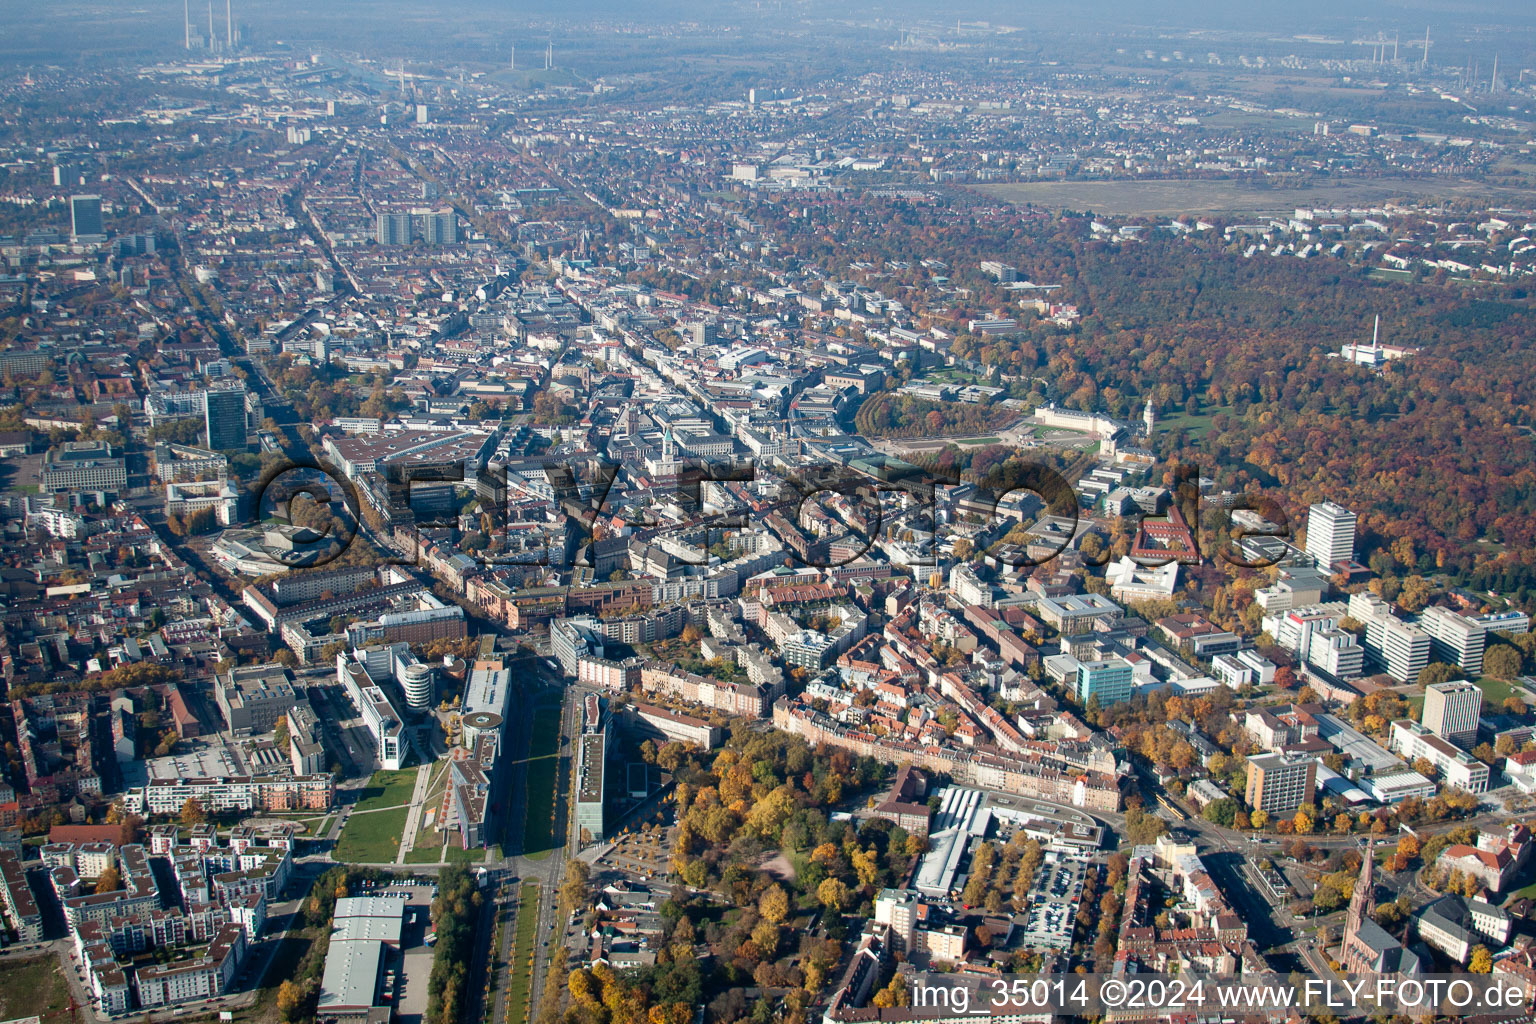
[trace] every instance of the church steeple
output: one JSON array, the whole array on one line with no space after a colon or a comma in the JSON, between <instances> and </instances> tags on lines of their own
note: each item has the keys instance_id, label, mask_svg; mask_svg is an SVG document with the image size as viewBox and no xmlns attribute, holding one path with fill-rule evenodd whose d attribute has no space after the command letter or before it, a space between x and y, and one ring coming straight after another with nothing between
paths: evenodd
<instances>
[{"instance_id":1,"label":"church steeple","mask_svg":"<svg viewBox=\"0 0 1536 1024\"><path fill-rule=\"evenodd\" d=\"M1368 841L1364 854L1360 873L1356 881L1347 913L1341 950L1341 958L1347 969L1354 970L1360 969L1351 963L1358 959L1365 959L1357 954L1357 936L1362 926L1374 909L1374 837Z\"/></svg>"}]
</instances>

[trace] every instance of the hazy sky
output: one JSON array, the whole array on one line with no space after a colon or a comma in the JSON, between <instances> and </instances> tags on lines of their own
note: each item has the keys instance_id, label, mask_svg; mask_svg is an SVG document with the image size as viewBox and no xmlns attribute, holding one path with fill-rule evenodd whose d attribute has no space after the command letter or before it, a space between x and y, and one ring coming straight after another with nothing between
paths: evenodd
<instances>
[{"instance_id":1,"label":"hazy sky","mask_svg":"<svg viewBox=\"0 0 1536 1024\"><path fill-rule=\"evenodd\" d=\"M960 0L938 4L920 0L590 0L575 6L566 0L451 0L325 0L234 0L235 20L251 26L253 38L266 42L283 39L302 45L416 50L425 60L465 59L467 41L507 36L516 28L568 33L569 40L597 41L603 24L637 23L655 26L692 22L711 30L737 24L748 42L757 34L781 37L802 28L816 35L816 25L907 27L935 31L959 21L983 21L1015 27L1043 40L1064 40L1071 36L1116 36L1144 31L1212 31L1284 38L1304 34L1351 38L1380 32L1418 39L1428 24L1447 63L1497 46L1511 66L1536 63L1536 5L1526 0L1262 0L1257 4L1215 0L1026 0ZM121 4L98 0L13 0L0 4L0 56L25 61L83 61L97 53L149 54L181 42L182 4L173 0ZM207 0L190 3L194 26L207 26ZM215 0L213 17L222 30L225 0Z\"/></svg>"}]
</instances>

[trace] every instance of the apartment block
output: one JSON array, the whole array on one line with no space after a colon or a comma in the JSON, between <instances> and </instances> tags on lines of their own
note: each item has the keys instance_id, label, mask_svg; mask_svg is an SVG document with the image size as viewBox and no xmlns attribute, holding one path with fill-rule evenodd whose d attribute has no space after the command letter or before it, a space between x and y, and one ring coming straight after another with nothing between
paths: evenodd
<instances>
[{"instance_id":1,"label":"apartment block","mask_svg":"<svg viewBox=\"0 0 1536 1024\"><path fill-rule=\"evenodd\" d=\"M1292 757L1277 752L1249 758L1245 801L1250 807L1272 814L1285 814L1312 803L1315 795L1317 760L1312 757Z\"/></svg>"}]
</instances>

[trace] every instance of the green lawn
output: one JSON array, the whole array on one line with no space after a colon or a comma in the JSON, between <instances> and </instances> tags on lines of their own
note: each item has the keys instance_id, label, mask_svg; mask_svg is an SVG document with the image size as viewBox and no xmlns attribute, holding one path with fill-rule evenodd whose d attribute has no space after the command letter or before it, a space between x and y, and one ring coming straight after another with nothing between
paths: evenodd
<instances>
[{"instance_id":1,"label":"green lawn","mask_svg":"<svg viewBox=\"0 0 1536 1024\"><path fill-rule=\"evenodd\" d=\"M329 816L298 819L289 819L298 826L302 835L313 837L323 835L328 828L331 820Z\"/></svg>"},{"instance_id":2,"label":"green lawn","mask_svg":"<svg viewBox=\"0 0 1536 1024\"><path fill-rule=\"evenodd\" d=\"M1000 437L991 436L961 441L959 444L963 446L977 446L995 444L1000 443Z\"/></svg>"},{"instance_id":3,"label":"green lawn","mask_svg":"<svg viewBox=\"0 0 1536 1024\"><path fill-rule=\"evenodd\" d=\"M420 826L412 847L439 846L443 843L443 833L438 827L439 822L437 816L433 813L431 824L428 824L428 816L432 811L441 809L441 791L437 797L427 799L421 807L419 819Z\"/></svg>"},{"instance_id":4,"label":"green lawn","mask_svg":"<svg viewBox=\"0 0 1536 1024\"><path fill-rule=\"evenodd\" d=\"M405 805L410 801L415 785L417 770L413 768L394 771L382 770L374 774L365 788L359 791L359 799L354 810L364 811Z\"/></svg>"},{"instance_id":5,"label":"green lawn","mask_svg":"<svg viewBox=\"0 0 1536 1024\"><path fill-rule=\"evenodd\" d=\"M541 894L539 885L526 883L522 888L513 947L511 954L512 970L508 986L506 1024L527 1024L531 991L532 958L535 950L537 925Z\"/></svg>"},{"instance_id":6,"label":"green lawn","mask_svg":"<svg viewBox=\"0 0 1536 1024\"><path fill-rule=\"evenodd\" d=\"M480 847L469 849L464 849L459 840L446 842L446 861L451 864L477 864L483 862L487 851Z\"/></svg>"},{"instance_id":7,"label":"green lawn","mask_svg":"<svg viewBox=\"0 0 1536 1024\"><path fill-rule=\"evenodd\" d=\"M354 813L343 829L332 854L333 860L346 863L392 863L397 856L409 809L403 808L367 813Z\"/></svg>"},{"instance_id":8,"label":"green lawn","mask_svg":"<svg viewBox=\"0 0 1536 1024\"><path fill-rule=\"evenodd\" d=\"M445 758L434 764L430 771L426 797L424 806L428 807L433 806L447 789L449 772L449 759Z\"/></svg>"},{"instance_id":9,"label":"green lawn","mask_svg":"<svg viewBox=\"0 0 1536 1024\"><path fill-rule=\"evenodd\" d=\"M1510 682L1488 676L1484 676L1476 680L1476 685L1483 691L1485 706L1492 705L1497 709L1508 697L1516 695Z\"/></svg>"},{"instance_id":10,"label":"green lawn","mask_svg":"<svg viewBox=\"0 0 1536 1024\"><path fill-rule=\"evenodd\" d=\"M1219 407L1212 406L1195 415L1190 415L1182 411L1159 417L1156 422L1156 431L1182 429L1188 431L1192 439L1202 439L1209 430L1212 420L1216 414L1223 412L1231 412L1230 407L1223 406Z\"/></svg>"},{"instance_id":11,"label":"green lawn","mask_svg":"<svg viewBox=\"0 0 1536 1024\"><path fill-rule=\"evenodd\" d=\"M558 743L560 732L560 712L558 708L544 707L535 712L532 734L532 746L526 780L526 816L524 826L523 853L536 859L548 856L555 846L553 823L558 775Z\"/></svg>"},{"instance_id":12,"label":"green lawn","mask_svg":"<svg viewBox=\"0 0 1536 1024\"><path fill-rule=\"evenodd\" d=\"M405 862L413 864L436 864L442 860L443 844L441 836L434 838L431 842L424 845L418 842L405 856Z\"/></svg>"},{"instance_id":13,"label":"green lawn","mask_svg":"<svg viewBox=\"0 0 1536 1024\"><path fill-rule=\"evenodd\" d=\"M56 957L48 955L24 960L7 961L0 965L0 1018L7 1020L36 1016L48 1017L65 1013L71 1001L67 982Z\"/></svg>"}]
</instances>

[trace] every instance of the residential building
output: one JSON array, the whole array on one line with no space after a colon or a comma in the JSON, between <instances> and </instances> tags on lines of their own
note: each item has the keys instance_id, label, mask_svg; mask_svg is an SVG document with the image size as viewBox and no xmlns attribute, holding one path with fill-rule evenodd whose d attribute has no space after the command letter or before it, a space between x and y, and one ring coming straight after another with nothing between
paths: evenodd
<instances>
[{"instance_id":1,"label":"residential building","mask_svg":"<svg viewBox=\"0 0 1536 1024\"><path fill-rule=\"evenodd\" d=\"M316 775L325 772L327 768L322 732L317 715L307 703L299 703L288 709L286 717L289 737L289 753L294 775Z\"/></svg>"},{"instance_id":2,"label":"residential building","mask_svg":"<svg viewBox=\"0 0 1536 1024\"><path fill-rule=\"evenodd\" d=\"M458 229L456 212L451 208L445 208L424 214L424 236L429 245L450 245L458 242Z\"/></svg>"},{"instance_id":3,"label":"residential building","mask_svg":"<svg viewBox=\"0 0 1536 1024\"><path fill-rule=\"evenodd\" d=\"M282 775L260 778L245 776L193 776L152 780L142 787L125 794L125 809L139 814L172 815L180 813L187 800L194 799L208 812L247 811L330 810L335 804L335 780L328 774L301 776Z\"/></svg>"},{"instance_id":4,"label":"residential building","mask_svg":"<svg viewBox=\"0 0 1536 1024\"><path fill-rule=\"evenodd\" d=\"M950 573L950 589L957 599L965 606L991 607L993 602L992 586L980 579L971 565L959 564Z\"/></svg>"},{"instance_id":5,"label":"residential building","mask_svg":"<svg viewBox=\"0 0 1536 1024\"><path fill-rule=\"evenodd\" d=\"M874 906L876 923L889 926L902 949L912 950L917 923L925 914L921 894L911 889L882 889L877 895Z\"/></svg>"},{"instance_id":6,"label":"residential building","mask_svg":"<svg viewBox=\"0 0 1536 1024\"><path fill-rule=\"evenodd\" d=\"M409 214L397 212L379 212L376 219L375 241L380 245L408 245L411 240L411 220Z\"/></svg>"},{"instance_id":7,"label":"residential building","mask_svg":"<svg viewBox=\"0 0 1536 1024\"><path fill-rule=\"evenodd\" d=\"M14 850L0 850L0 898L3 902L5 920L21 942L37 942L43 938L43 919L20 858Z\"/></svg>"},{"instance_id":8,"label":"residential building","mask_svg":"<svg viewBox=\"0 0 1536 1024\"><path fill-rule=\"evenodd\" d=\"M1282 815L1311 805L1315 797L1317 761L1314 757L1270 753L1249 758L1245 801L1252 809L1264 811L1272 815Z\"/></svg>"}]
</instances>

